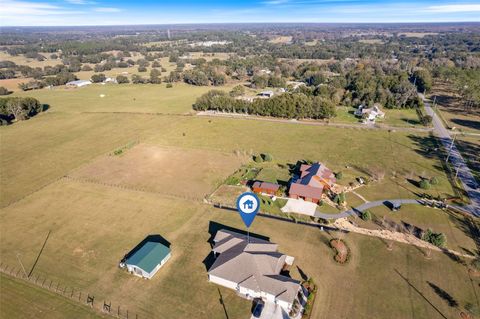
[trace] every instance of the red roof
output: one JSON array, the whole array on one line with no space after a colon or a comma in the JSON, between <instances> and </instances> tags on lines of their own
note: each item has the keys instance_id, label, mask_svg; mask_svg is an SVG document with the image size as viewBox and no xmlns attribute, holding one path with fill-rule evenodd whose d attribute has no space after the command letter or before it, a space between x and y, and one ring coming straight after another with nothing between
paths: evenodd
<instances>
[{"instance_id":1,"label":"red roof","mask_svg":"<svg viewBox=\"0 0 480 319\"><path fill-rule=\"evenodd\" d=\"M289 190L289 194L303 197L307 198L320 199L322 195L323 191L323 187L314 187L297 183L292 183Z\"/></svg>"},{"instance_id":2,"label":"red roof","mask_svg":"<svg viewBox=\"0 0 480 319\"><path fill-rule=\"evenodd\" d=\"M261 182L257 181L253 184L253 188L260 188L260 189L276 191L278 190L280 186L277 184L266 182Z\"/></svg>"}]
</instances>

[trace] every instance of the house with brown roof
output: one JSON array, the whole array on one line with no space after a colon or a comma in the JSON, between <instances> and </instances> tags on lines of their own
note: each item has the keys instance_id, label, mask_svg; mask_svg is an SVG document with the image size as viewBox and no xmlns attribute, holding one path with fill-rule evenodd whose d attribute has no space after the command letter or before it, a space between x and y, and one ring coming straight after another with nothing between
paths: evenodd
<instances>
[{"instance_id":1,"label":"house with brown roof","mask_svg":"<svg viewBox=\"0 0 480 319\"><path fill-rule=\"evenodd\" d=\"M293 264L294 258L278 252L278 245L265 240L253 237L247 239L246 235L227 230L221 230L216 233L212 250L216 259L208 272L209 281L234 290L241 296L248 299L260 298L266 302L270 302L281 307L287 315L291 310L296 299L298 304L302 304L299 298L303 299L303 292L299 281L280 274L283 269Z\"/></svg>"},{"instance_id":2,"label":"house with brown roof","mask_svg":"<svg viewBox=\"0 0 480 319\"><path fill-rule=\"evenodd\" d=\"M337 182L334 173L323 164L318 162L311 165L302 164L300 168L300 174L297 179L294 179L290 185L289 192L289 197L296 199L301 199L317 203L319 202L324 191L329 190Z\"/></svg>"},{"instance_id":3,"label":"house with brown roof","mask_svg":"<svg viewBox=\"0 0 480 319\"><path fill-rule=\"evenodd\" d=\"M260 194L263 193L271 195L275 195L279 189L280 185L272 183L267 182L255 181L252 186L253 191Z\"/></svg>"}]
</instances>

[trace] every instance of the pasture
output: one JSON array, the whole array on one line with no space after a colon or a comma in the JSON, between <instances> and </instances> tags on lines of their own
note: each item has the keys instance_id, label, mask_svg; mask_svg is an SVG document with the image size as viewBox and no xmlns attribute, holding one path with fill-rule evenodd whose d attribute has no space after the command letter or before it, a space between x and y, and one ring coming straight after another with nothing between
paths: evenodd
<instances>
[{"instance_id":1,"label":"pasture","mask_svg":"<svg viewBox=\"0 0 480 319\"><path fill-rule=\"evenodd\" d=\"M50 105L48 111L29 120L0 128L1 177L0 254L4 263L18 266L16 254L20 252L23 263L34 273L92 293L100 300L104 298L139 313L141 318L155 317L182 318L226 318L218 298L222 295L229 318L246 318L252 304L230 291L208 283L204 261L210 251L208 230L219 224L244 229L240 217L234 213L213 208L199 200L179 198L185 193L206 194L220 181L239 167L243 159L233 154L270 153L277 162L290 163L302 159L320 160L334 171L348 170L348 175L364 175L369 168L385 172L385 178L357 191L370 200L401 197L415 197L418 190L405 176L435 176L441 182L428 192L447 194L454 193L436 155L428 151L431 142L427 134L314 126L251 120L186 116L195 98L208 88L195 87L179 84L168 90L163 85L125 86L94 85L78 90L55 89L26 92L18 95L33 96ZM475 295L479 293L478 278L469 278L465 266L440 253L432 253L432 259L425 259L417 248L396 244L390 252L380 240L353 234L329 233L296 224L260 218L252 226L251 231L269 237L280 245L280 251L296 257L296 265L318 283L319 289L313 318L406 318L433 318L440 312L447 317L457 316L458 310L449 306L435 292L430 282L448 292L462 306L467 302L475 302ZM172 243L172 258L150 282L132 276L118 268L118 261L148 234L160 234ZM353 259L345 267L335 263L327 240L342 236L352 250ZM118 156L108 155L133 142L141 143ZM265 178L284 178L267 169ZM373 298L380 292L394 299L387 303L385 298ZM300 279L300 269L293 267L292 276ZM50 236L40 256L40 250L49 231ZM218 196L232 197L231 189ZM170 186L173 180L182 180L178 186Z\"/></svg>"},{"instance_id":2,"label":"pasture","mask_svg":"<svg viewBox=\"0 0 480 319\"><path fill-rule=\"evenodd\" d=\"M214 190L229 174L240 166L245 158L229 153L228 154L203 150L190 149L186 150L174 148L162 148L150 145L140 144L118 155L112 154L103 156L69 174L71 177L98 183L103 183L160 193L202 199Z\"/></svg>"}]
</instances>

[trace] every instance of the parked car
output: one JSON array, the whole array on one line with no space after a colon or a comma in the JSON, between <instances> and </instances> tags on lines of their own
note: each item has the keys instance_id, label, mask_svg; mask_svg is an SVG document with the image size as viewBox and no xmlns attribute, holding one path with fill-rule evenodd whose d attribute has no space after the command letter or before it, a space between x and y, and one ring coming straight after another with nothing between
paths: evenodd
<instances>
[{"instance_id":1,"label":"parked car","mask_svg":"<svg viewBox=\"0 0 480 319\"><path fill-rule=\"evenodd\" d=\"M262 312L264 307L264 301L262 300L257 300L256 305L253 312L253 317L256 318L260 318Z\"/></svg>"}]
</instances>

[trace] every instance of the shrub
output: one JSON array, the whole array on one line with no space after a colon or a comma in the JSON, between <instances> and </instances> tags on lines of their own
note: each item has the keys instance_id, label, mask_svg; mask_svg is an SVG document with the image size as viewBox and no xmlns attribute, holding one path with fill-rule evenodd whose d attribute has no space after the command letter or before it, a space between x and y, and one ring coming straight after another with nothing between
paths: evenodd
<instances>
[{"instance_id":1,"label":"shrub","mask_svg":"<svg viewBox=\"0 0 480 319\"><path fill-rule=\"evenodd\" d=\"M362 211L360 214L361 219L365 221L370 221L372 218L371 212L368 210L364 210L366 211Z\"/></svg>"},{"instance_id":2,"label":"shrub","mask_svg":"<svg viewBox=\"0 0 480 319\"><path fill-rule=\"evenodd\" d=\"M127 77L123 75L118 75L116 78L117 83L120 84L125 84L130 82L128 78L129 77Z\"/></svg>"},{"instance_id":3,"label":"shrub","mask_svg":"<svg viewBox=\"0 0 480 319\"><path fill-rule=\"evenodd\" d=\"M7 95L11 93L13 93L9 91L9 90L4 87L0 87L0 95Z\"/></svg>"},{"instance_id":4,"label":"shrub","mask_svg":"<svg viewBox=\"0 0 480 319\"><path fill-rule=\"evenodd\" d=\"M225 184L230 185L235 185L239 184L240 180L238 177L234 176L230 176L226 179Z\"/></svg>"},{"instance_id":5,"label":"shrub","mask_svg":"<svg viewBox=\"0 0 480 319\"><path fill-rule=\"evenodd\" d=\"M431 187L431 185L429 181L425 179L423 179L419 184L420 188L425 189L430 189Z\"/></svg>"},{"instance_id":6,"label":"shrub","mask_svg":"<svg viewBox=\"0 0 480 319\"><path fill-rule=\"evenodd\" d=\"M262 157L264 161L270 162L274 159L272 157L269 153L266 153L262 154Z\"/></svg>"},{"instance_id":7,"label":"shrub","mask_svg":"<svg viewBox=\"0 0 480 319\"><path fill-rule=\"evenodd\" d=\"M138 72L146 72L147 70L148 69L144 66L139 66L138 68Z\"/></svg>"},{"instance_id":8,"label":"shrub","mask_svg":"<svg viewBox=\"0 0 480 319\"><path fill-rule=\"evenodd\" d=\"M335 173L335 177L337 180L341 180L343 178L343 174L340 170L340 172Z\"/></svg>"},{"instance_id":9,"label":"shrub","mask_svg":"<svg viewBox=\"0 0 480 319\"><path fill-rule=\"evenodd\" d=\"M96 74L92 75L91 80L95 83L99 83L105 81L106 77L105 74L101 73L100 74Z\"/></svg>"},{"instance_id":10,"label":"shrub","mask_svg":"<svg viewBox=\"0 0 480 319\"><path fill-rule=\"evenodd\" d=\"M254 157L254 161L257 163L262 163L263 161L263 159L261 155L255 155Z\"/></svg>"},{"instance_id":11,"label":"shrub","mask_svg":"<svg viewBox=\"0 0 480 319\"><path fill-rule=\"evenodd\" d=\"M421 239L432 244L438 247L444 247L446 246L446 242L447 240L445 234L441 233L436 233L431 230L432 229L427 229L423 235Z\"/></svg>"},{"instance_id":12,"label":"shrub","mask_svg":"<svg viewBox=\"0 0 480 319\"><path fill-rule=\"evenodd\" d=\"M437 177L432 177L430 180L430 184L433 185L437 185L439 182Z\"/></svg>"},{"instance_id":13,"label":"shrub","mask_svg":"<svg viewBox=\"0 0 480 319\"><path fill-rule=\"evenodd\" d=\"M166 88L173 88L173 84L171 83L167 83L166 86Z\"/></svg>"}]
</instances>

